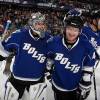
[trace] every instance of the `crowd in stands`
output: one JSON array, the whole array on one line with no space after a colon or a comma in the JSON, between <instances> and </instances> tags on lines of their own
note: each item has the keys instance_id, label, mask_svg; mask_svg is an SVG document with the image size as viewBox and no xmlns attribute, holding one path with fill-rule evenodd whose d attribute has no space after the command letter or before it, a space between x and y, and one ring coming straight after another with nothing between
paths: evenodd
<instances>
[{"instance_id":1,"label":"crowd in stands","mask_svg":"<svg viewBox=\"0 0 100 100\"><path fill-rule=\"evenodd\" d=\"M41 9L40 7L40 9L33 7L34 8L30 7L32 8L26 7L26 9L23 5L23 7L13 5L16 7L12 7L10 4L6 5L2 5L1 3L0 8L0 25L3 25L5 28L7 20L11 20L11 24L9 28L9 29L11 32L17 29L22 28L22 27L27 25L31 15L33 12L37 12L39 11L45 14L46 16L46 20L48 28L48 31L55 35L56 34L62 33L63 27L63 19L66 12L67 14L67 10L65 11L61 11L57 10L58 8L55 10L54 10L50 8L46 9L48 8ZM65 5L71 9L69 6L70 5L67 5L69 1L70 1L72 0L27 0L31 2L32 1L34 2L32 3L50 3L59 5L61 7L65 7ZM23 1L25 0L20 0ZM74 7L73 4L72 6ZM19 5L18 3L17 5Z\"/></svg>"},{"instance_id":2,"label":"crowd in stands","mask_svg":"<svg viewBox=\"0 0 100 100\"><path fill-rule=\"evenodd\" d=\"M13 31L17 29L22 28L22 27L27 25L28 24L28 20L30 19L31 14L37 11L38 10L32 9L23 9L25 8L21 9L17 8L18 9L13 9L9 7L8 8L5 6L1 6L0 9L0 25L3 25L5 28L7 20L11 20L11 24L9 28L10 31ZM61 29L63 28L63 19L65 14L63 12L51 11L47 10L49 11L41 10L40 12L44 13L46 16L46 21L48 26L48 30L52 33L54 34L61 33Z\"/></svg>"}]
</instances>

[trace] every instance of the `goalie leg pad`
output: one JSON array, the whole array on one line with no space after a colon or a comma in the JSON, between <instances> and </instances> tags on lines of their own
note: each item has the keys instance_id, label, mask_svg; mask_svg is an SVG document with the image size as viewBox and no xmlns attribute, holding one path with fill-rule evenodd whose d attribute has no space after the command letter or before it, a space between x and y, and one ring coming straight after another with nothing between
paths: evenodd
<instances>
[{"instance_id":1,"label":"goalie leg pad","mask_svg":"<svg viewBox=\"0 0 100 100\"><path fill-rule=\"evenodd\" d=\"M19 94L18 92L13 86L10 82L7 82L5 91L4 100L18 100Z\"/></svg>"},{"instance_id":2,"label":"goalie leg pad","mask_svg":"<svg viewBox=\"0 0 100 100\"><path fill-rule=\"evenodd\" d=\"M35 85L31 85L29 90L30 100L45 100L43 99L47 100L45 99L46 97L46 91L47 85L44 81L44 83L39 83Z\"/></svg>"}]
</instances>

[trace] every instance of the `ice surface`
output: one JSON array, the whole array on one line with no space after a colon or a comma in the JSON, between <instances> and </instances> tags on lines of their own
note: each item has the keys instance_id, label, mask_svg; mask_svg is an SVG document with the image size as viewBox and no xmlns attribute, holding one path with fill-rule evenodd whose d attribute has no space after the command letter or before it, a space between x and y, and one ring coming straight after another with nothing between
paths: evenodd
<instances>
[{"instance_id":1,"label":"ice surface","mask_svg":"<svg viewBox=\"0 0 100 100\"><path fill-rule=\"evenodd\" d=\"M5 60L2 65L2 67L0 67L0 100L4 100L3 97L5 87L4 89L5 86L5 83L7 79L7 76L3 74L3 70L5 65ZM100 63L99 63L95 72L96 80L97 96L98 100L100 100ZM54 100L53 96L53 92L51 88L51 85L48 81L47 84L48 82L47 95L46 93L47 97L47 100ZM88 98L86 99L89 100L95 100L94 87L93 83L92 85L92 90ZM25 93L22 100L29 100L25 98L28 98L26 96L28 95L25 96L26 93L27 95L26 91Z\"/></svg>"}]
</instances>

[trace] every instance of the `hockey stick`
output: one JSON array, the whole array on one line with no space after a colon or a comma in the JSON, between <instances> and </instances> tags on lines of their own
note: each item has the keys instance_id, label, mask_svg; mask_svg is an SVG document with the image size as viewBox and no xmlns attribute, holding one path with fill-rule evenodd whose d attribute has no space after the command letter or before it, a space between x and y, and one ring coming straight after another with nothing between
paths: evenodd
<instances>
[{"instance_id":1,"label":"hockey stick","mask_svg":"<svg viewBox=\"0 0 100 100\"><path fill-rule=\"evenodd\" d=\"M7 22L4 32L5 35L7 31L9 27L9 26L11 23L10 19L9 21L8 19Z\"/></svg>"},{"instance_id":2,"label":"hockey stick","mask_svg":"<svg viewBox=\"0 0 100 100\"><path fill-rule=\"evenodd\" d=\"M95 96L95 100L97 100L97 92L96 85L95 72L95 68L98 66L99 62L98 60L97 62L93 68L93 78L94 88Z\"/></svg>"},{"instance_id":3,"label":"hockey stick","mask_svg":"<svg viewBox=\"0 0 100 100\"><path fill-rule=\"evenodd\" d=\"M10 24L11 24L11 21L9 20L7 20L7 23L4 31L2 36L2 40L4 40L5 36Z\"/></svg>"}]
</instances>

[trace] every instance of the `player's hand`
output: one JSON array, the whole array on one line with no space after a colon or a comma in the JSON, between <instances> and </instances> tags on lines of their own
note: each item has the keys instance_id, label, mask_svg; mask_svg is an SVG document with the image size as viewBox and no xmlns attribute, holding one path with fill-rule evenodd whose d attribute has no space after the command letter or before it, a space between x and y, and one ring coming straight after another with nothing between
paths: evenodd
<instances>
[{"instance_id":1,"label":"player's hand","mask_svg":"<svg viewBox=\"0 0 100 100\"><path fill-rule=\"evenodd\" d=\"M90 93L91 87L92 81L91 83L91 78L90 74L86 73L85 73L82 78L79 84L79 86L77 90L77 93L78 97L82 99L83 100L87 98Z\"/></svg>"},{"instance_id":2,"label":"player's hand","mask_svg":"<svg viewBox=\"0 0 100 100\"><path fill-rule=\"evenodd\" d=\"M79 99L80 100L80 99L83 100L87 98L90 93L91 87L90 85L86 86L82 84L80 84L77 90L77 95Z\"/></svg>"}]
</instances>

